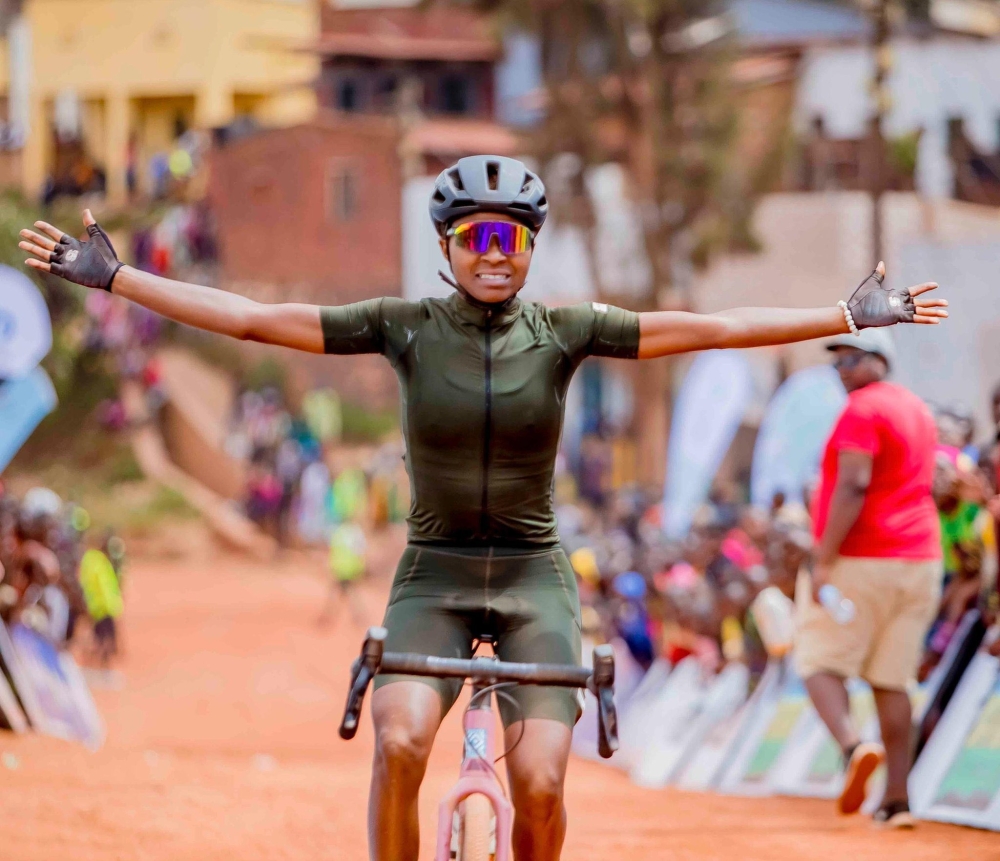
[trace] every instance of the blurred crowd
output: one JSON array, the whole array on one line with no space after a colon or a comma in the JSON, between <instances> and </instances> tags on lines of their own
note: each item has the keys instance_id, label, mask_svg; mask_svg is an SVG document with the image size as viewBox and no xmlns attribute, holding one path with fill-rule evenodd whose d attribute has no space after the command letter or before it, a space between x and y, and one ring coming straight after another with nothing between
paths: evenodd
<instances>
[{"instance_id":1,"label":"blurred crowd","mask_svg":"<svg viewBox=\"0 0 1000 861\"><path fill-rule=\"evenodd\" d=\"M91 534L89 516L85 509L64 501L49 488L32 488L20 500L0 487L0 618L6 625L21 623L36 630L59 648L66 648L88 630L92 635L88 644L99 664L107 666L118 649L116 621L123 612L122 583L125 561L125 545L121 538L109 530L99 537Z\"/></svg>"},{"instance_id":2,"label":"blurred crowd","mask_svg":"<svg viewBox=\"0 0 1000 861\"><path fill-rule=\"evenodd\" d=\"M299 411L291 411L278 387L265 387L259 391L244 388L236 396L225 449L230 455L249 464L244 509L248 517L269 532L282 544L325 545L333 540L337 528L344 524L377 527L404 519L406 493L400 445L391 443L370 451L358 452L336 446L342 427L340 400L334 390L318 389L305 394Z\"/></svg>"},{"instance_id":3,"label":"blurred crowd","mask_svg":"<svg viewBox=\"0 0 1000 861\"><path fill-rule=\"evenodd\" d=\"M602 492L599 505L594 490L565 493L557 511L562 539L580 583L584 632L598 641L619 637L644 669L660 656L673 663L689 655L697 656L710 671L730 661L744 661L755 675L763 671L768 656L753 615L754 598L771 585L792 599L799 572L810 565L813 540L808 487L804 504L788 503L779 494L768 511L739 502L738 489L716 487L707 503L695 513L691 529L683 542L667 541L661 528L661 502L634 491ZM996 533L1000 512L1000 386L992 400L993 428L980 440L969 411L954 407L936 409L939 438L933 495L940 515L945 573L944 589L939 613L927 637L920 678L925 678L939 661L966 611L979 609L988 624L995 622L1000 608L997 587L998 554ZM596 484L594 476L588 473L579 484L589 487Z\"/></svg>"}]
</instances>

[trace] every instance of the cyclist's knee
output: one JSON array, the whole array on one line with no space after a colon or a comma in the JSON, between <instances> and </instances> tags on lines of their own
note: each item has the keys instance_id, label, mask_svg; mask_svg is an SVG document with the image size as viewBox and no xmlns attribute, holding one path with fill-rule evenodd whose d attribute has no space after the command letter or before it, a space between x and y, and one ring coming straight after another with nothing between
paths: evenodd
<instances>
[{"instance_id":1,"label":"cyclist's knee","mask_svg":"<svg viewBox=\"0 0 1000 861\"><path fill-rule=\"evenodd\" d=\"M433 737L407 726L394 725L379 727L376 732L376 759L379 764L393 772L422 772L429 758Z\"/></svg>"},{"instance_id":2,"label":"cyclist's knee","mask_svg":"<svg viewBox=\"0 0 1000 861\"><path fill-rule=\"evenodd\" d=\"M514 795L515 805L519 814L538 821L548 821L561 815L563 808L563 781L557 773L543 767L520 777Z\"/></svg>"}]
</instances>

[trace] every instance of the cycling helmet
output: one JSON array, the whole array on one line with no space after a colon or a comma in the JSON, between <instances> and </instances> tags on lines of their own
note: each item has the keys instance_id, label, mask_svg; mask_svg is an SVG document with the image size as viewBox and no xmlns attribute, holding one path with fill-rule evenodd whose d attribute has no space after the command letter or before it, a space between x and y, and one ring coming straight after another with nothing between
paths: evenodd
<instances>
[{"instance_id":1,"label":"cycling helmet","mask_svg":"<svg viewBox=\"0 0 1000 861\"><path fill-rule=\"evenodd\" d=\"M444 236L450 224L458 218L480 212L494 212L508 215L520 221L537 234L544 223L548 210L545 188L538 176L518 160L494 155L477 155L461 159L458 163L442 172L437 179L430 203L430 214L440 235Z\"/></svg>"}]
</instances>

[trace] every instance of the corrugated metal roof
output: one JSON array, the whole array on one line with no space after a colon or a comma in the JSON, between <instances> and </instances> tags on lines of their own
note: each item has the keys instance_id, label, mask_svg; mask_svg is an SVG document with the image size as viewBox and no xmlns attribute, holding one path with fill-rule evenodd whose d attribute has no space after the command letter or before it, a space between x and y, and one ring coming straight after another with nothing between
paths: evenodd
<instances>
[{"instance_id":1,"label":"corrugated metal roof","mask_svg":"<svg viewBox=\"0 0 1000 861\"><path fill-rule=\"evenodd\" d=\"M819 42L856 41L867 38L870 32L870 23L859 10L836 3L817 0L729 0L728 11L734 22L740 40L745 43L767 45L800 45Z\"/></svg>"}]
</instances>

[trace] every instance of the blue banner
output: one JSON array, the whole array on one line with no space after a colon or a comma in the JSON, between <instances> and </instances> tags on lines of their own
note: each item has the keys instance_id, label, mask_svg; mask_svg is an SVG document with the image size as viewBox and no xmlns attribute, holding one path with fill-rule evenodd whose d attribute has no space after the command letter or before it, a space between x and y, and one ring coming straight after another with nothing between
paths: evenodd
<instances>
[{"instance_id":1,"label":"blue banner","mask_svg":"<svg viewBox=\"0 0 1000 861\"><path fill-rule=\"evenodd\" d=\"M22 378L7 381L0 386L0 416L4 417L0 425L0 473L4 470L41 421L55 408L57 400L55 391L46 373L39 366Z\"/></svg>"},{"instance_id":2,"label":"blue banner","mask_svg":"<svg viewBox=\"0 0 1000 861\"><path fill-rule=\"evenodd\" d=\"M753 383L750 367L744 355L738 351L706 351L696 357L682 385L675 405L668 450L668 463L665 487L663 526L669 538L680 539L688 532L694 512L707 498L714 478L737 432L751 400Z\"/></svg>"},{"instance_id":3,"label":"blue banner","mask_svg":"<svg viewBox=\"0 0 1000 861\"><path fill-rule=\"evenodd\" d=\"M36 730L51 735L83 743L92 748L100 746L104 736L103 727L89 692L75 663L69 654L61 652L41 634L21 624L15 624L10 633L26 685L31 687L31 697L37 705Z\"/></svg>"},{"instance_id":4,"label":"blue banner","mask_svg":"<svg viewBox=\"0 0 1000 861\"><path fill-rule=\"evenodd\" d=\"M820 365L801 370L787 379L772 398L760 428L754 452L751 476L751 502L768 509L776 492L783 492L788 502L802 502L804 487L818 471L823 448L846 400L846 393L836 371L830 365Z\"/></svg>"}]
</instances>

